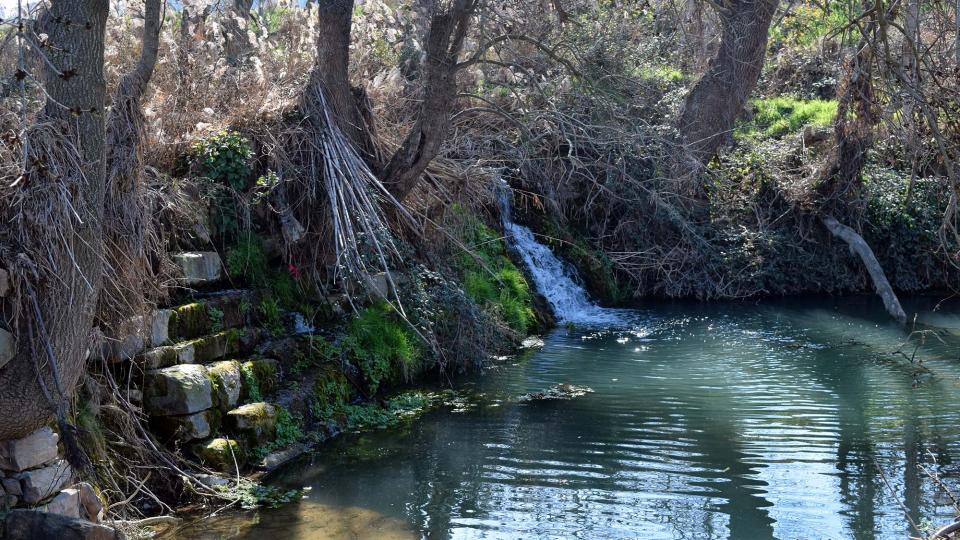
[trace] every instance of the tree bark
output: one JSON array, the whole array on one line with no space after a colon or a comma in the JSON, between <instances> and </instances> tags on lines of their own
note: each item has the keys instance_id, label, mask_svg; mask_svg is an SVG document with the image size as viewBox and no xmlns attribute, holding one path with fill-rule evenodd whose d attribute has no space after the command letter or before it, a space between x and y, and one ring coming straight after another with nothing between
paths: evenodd
<instances>
[{"instance_id":1,"label":"tree bark","mask_svg":"<svg viewBox=\"0 0 960 540\"><path fill-rule=\"evenodd\" d=\"M158 58L162 5L162 0L144 0L145 4L141 54L136 65L122 77L114 94L106 135L106 156L107 168L104 213L106 275L109 275L99 301L98 318L106 334L110 335L109 328L119 328L118 323L147 308L144 298L159 295L160 289L155 282L150 258L157 246L148 246L153 228L151 210L146 200L143 176L143 147L146 136L142 102Z\"/></svg>"},{"instance_id":2,"label":"tree bark","mask_svg":"<svg viewBox=\"0 0 960 540\"><path fill-rule=\"evenodd\" d=\"M336 116L338 126L357 148L366 151L369 144L364 134L364 125L350 85L349 74L349 51L351 36L354 0L318 0L318 25L317 60L308 85L321 87Z\"/></svg>"},{"instance_id":3,"label":"tree bark","mask_svg":"<svg viewBox=\"0 0 960 540\"><path fill-rule=\"evenodd\" d=\"M426 42L426 53L424 95L419 115L415 124L382 172L381 180L385 186L398 201L402 201L412 192L429 164L438 154L447 132L451 110L457 94L456 77L459 66L457 60L462 48L476 4L476 0L455 0L450 8L436 13L432 19Z\"/></svg>"},{"instance_id":4,"label":"tree bark","mask_svg":"<svg viewBox=\"0 0 960 540\"><path fill-rule=\"evenodd\" d=\"M836 237L847 243L851 250L859 256L870 276L876 291L883 301L887 312L901 324L905 324L907 320L905 313L883 270L870 247L862 237L853 229L839 222L831 216L825 216L820 219L827 229Z\"/></svg>"},{"instance_id":5,"label":"tree bark","mask_svg":"<svg viewBox=\"0 0 960 540\"><path fill-rule=\"evenodd\" d=\"M47 248L47 254L33 254L52 266L40 269L21 301L22 316L16 329L18 338L18 356L0 370L0 440L22 437L43 425L56 413L64 410L79 378L84 372L94 314L102 279L102 228L105 164L104 153L105 123L104 36L109 7L109 0L54 0L39 22L39 29L48 35L49 47L44 48L49 61L43 63L43 79L48 99L39 120L56 126L58 148L82 164L75 170L63 170L60 177L32 175L22 195L34 204L63 205L61 200L50 200L50 193L64 193L76 215L74 221L33 242ZM9 225L28 230L30 216Z\"/></svg>"},{"instance_id":6,"label":"tree bark","mask_svg":"<svg viewBox=\"0 0 960 540\"><path fill-rule=\"evenodd\" d=\"M673 172L674 176L686 176L695 173L713 157L733 128L758 80L762 69L768 38L768 29L780 0L729 0L716 7L720 17L721 41L716 55L711 59L705 72L686 97L678 123L680 142L688 155L678 159Z\"/></svg>"}]
</instances>

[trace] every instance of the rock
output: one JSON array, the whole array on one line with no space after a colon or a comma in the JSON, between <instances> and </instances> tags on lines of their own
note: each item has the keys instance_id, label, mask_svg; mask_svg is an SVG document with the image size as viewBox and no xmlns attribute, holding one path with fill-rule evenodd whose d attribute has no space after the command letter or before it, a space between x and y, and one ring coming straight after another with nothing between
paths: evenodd
<instances>
[{"instance_id":1,"label":"rock","mask_svg":"<svg viewBox=\"0 0 960 540\"><path fill-rule=\"evenodd\" d=\"M238 330L232 329L220 333L208 336L189 342L194 347L194 360L199 363L207 363L224 357L230 355L236 354L244 349L245 342L244 338L245 334Z\"/></svg>"},{"instance_id":2,"label":"rock","mask_svg":"<svg viewBox=\"0 0 960 540\"><path fill-rule=\"evenodd\" d=\"M2 367L15 357L16 351L14 336L9 332L1 328L0 329L0 367Z\"/></svg>"},{"instance_id":3,"label":"rock","mask_svg":"<svg viewBox=\"0 0 960 540\"><path fill-rule=\"evenodd\" d=\"M18 497L22 496L21 484L18 478L8 477L4 478L0 482L5 492L9 496L14 496Z\"/></svg>"},{"instance_id":4,"label":"rock","mask_svg":"<svg viewBox=\"0 0 960 540\"><path fill-rule=\"evenodd\" d=\"M241 436L253 447L258 446L275 438L275 430L276 408L271 404L261 402L244 405L227 413L225 420L225 425L230 432Z\"/></svg>"},{"instance_id":5,"label":"rock","mask_svg":"<svg viewBox=\"0 0 960 540\"><path fill-rule=\"evenodd\" d=\"M256 385L261 397L271 394L276 391L279 385L280 374L278 361L270 358L258 358L243 363L241 367L244 387L242 393L242 398L251 398L252 389L251 383Z\"/></svg>"},{"instance_id":6,"label":"rock","mask_svg":"<svg viewBox=\"0 0 960 540\"><path fill-rule=\"evenodd\" d=\"M184 275L183 280L184 284L189 286L206 284L218 281L221 277L222 269L222 263L219 255L215 252L186 252L172 255L173 260L180 268Z\"/></svg>"},{"instance_id":7,"label":"rock","mask_svg":"<svg viewBox=\"0 0 960 540\"><path fill-rule=\"evenodd\" d=\"M194 478L203 484L209 487L223 487L231 485L231 480L218 476L210 474L204 474L195 474ZM232 459L231 464L232 466Z\"/></svg>"},{"instance_id":8,"label":"rock","mask_svg":"<svg viewBox=\"0 0 960 540\"><path fill-rule=\"evenodd\" d=\"M43 468L25 471L19 474L24 503L35 504L42 500L47 498L60 490L72 480L72 469L65 460L57 460Z\"/></svg>"},{"instance_id":9,"label":"rock","mask_svg":"<svg viewBox=\"0 0 960 540\"><path fill-rule=\"evenodd\" d=\"M0 297L4 297L8 296L11 291L11 285L8 271L0 268Z\"/></svg>"},{"instance_id":10,"label":"rock","mask_svg":"<svg viewBox=\"0 0 960 540\"><path fill-rule=\"evenodd\" d=\"M232 474L236 472L237 467L242 468L246 461L246 455L238 441L232 439L222 438L216 438L204 443L198 444L193 447L193 453L204 465L219 471Z\"/></svg>"},{"instance_id":11,"label":"rock","mask_svg":"<svg viewBox=\"0 0 960 540\"><path fill-rule=\"evenodd\" d=\"M310 447L304 443L296 443L290 446L270 453L265 456L257 466L260 469L270 472L275 470L283 465L292 461L307 452Z\"/></svg>"},{"instance_id":12,"label":"rock","mask_svg":"<svg viewBox=\"0 0 960 540\"><path fill-rule=\"evenodd\" d=\"M390 286L387 273L385 272L380 272L380 273L369 275L371 291L375 297L382 298L389 298Z\"/></svg>"},{"instance_id":13,"label":"rock","mask_svg":"<svg viewBox=\"0 0 960 540\"><path fill-rule=\"evenodd\" d=\"M75 489L64 489L46 504L39 508L41 511L77 519L81 518L81 507L79 490Z\"/></svg>"},{"instance_id":14,"label":"rock","mask_svg":"<svg viewBox=\"0 0 960 540\"><path fill-rule=\"evenodd\" d=\"M9 540L47 540L51 539L66 540L124 540L125 536L121 533L111 528L89 522L51 513L20 509L13 511L6 515L5 526L5 538Z\"/></svg>"},{"instance_id":15,"label":"rock","mask_svg":"<svg viewBox=\"0 0 960 540\"><path fill-rule=\"evenodd\" d=\"M242 388L242 381L241 366L239 362L235 361L220 361L208 366L208 374L213 385L215 398L215 405L225 412L237 406L240 399Z\"/></svg>"},{"instance_id":16,"label":"rock","mask_svg":"<svg viewBox=\"0 0 960 540\"><path fill-rule=\"evenodd\" d=\"M536 336L529 336L522 341L521 346L522 349L542 349L544 346L544 341L540 338Z\"/></svg>"},{"instance_id":17,"label":"rock","mask_svg":"<svg viewBox=\"0 0 960 540\"><path fill-rule=\"evenodd\" d=\"M559 400L567 400L581 397L594 392L594 390L588 387L578 386L566 383L560 383L544 391L533 392L520 396L519 401L524 402Z\"/></svg>"},{"instance_id":18,"label":"rock","mask_svg":"<svg viewBox=\"0 0 960 540\"><path fill-rule=\"evenodd\" d=\"M136 360L144 369L157 369L169 367L180 364L191 364L195 363L195 350L192 343L182 343L174 345L157 347L149 350L140 355Z\"/></svg>"},{"instance_id":19,"label":"rock","mask_svg":"<svg viewBox=\"0 0 960 540\"><path fill-rule=\"evenodd\" d=\"M59 435L49 427L45 426L25 437L0 443L0 466L3 470L20 472L30 468L34 468L56 459L58 455L58 445Z\"/></svg>"},{"instance_id":20,"label":"rock","mask_svg":"<svg viewBox=\"0 0 960 540\"><path fill-rule=\"evenodd\" d=\"M169 309L162 309L154 311L151 323L151 328L150 345L155 347L164 344L170 340L170 336L169 332L170 326L170 321L172 317L173 311Z\"/></svg>"},{"instance_id":21,"label":"rock","mask_svg":"<svg viewBox=\"0 0 960 540\"><path fill-rule=\"evenodd\" d=\"M151 426L159 435L169 441L174 440L181 442L187 442L206 438L218 428L220 423L220 412L214 409L210 409L193 414L178 416L166 416L154 417L151 421Z\"/></svg>"},{"instance_id":22,"label":"rock","mask_svg":"<svg viewBox=\"0 0 960 540\"><path fill-rule=\"evenodd\" d=\"M249 293L231 293L209 299L202 302L197 302L176 307L172 311L169 334L171 339L176 340L193 339L212 332L216 332L242 326L245 322L244 307L245 302L249 305Z\"/></svg>"},{"instance_id":23,"label":"rock","mask_svg":"<svg viewBox=\"0 0 960 540\"><path fill-rule=\"evenodd\" d=\"M89 483L81 482L75 487L79 492L81 511L81 517L95 523L100 523L104 517L105 513L105 508L103 502Z\"/></svg>"},{"instance_id":24,"label":"rock","mask_svg":"<svg viewBox=\"0 0 960 540\"><path fill-rule=\"evenodd\" d=\"M213 404L212 395L212 385L205 367L193 364L185 364L149 371L145 374L143 387L145 407L150 414L157 416L192 414L211 408Z\"/></svg>"}]
</instances>

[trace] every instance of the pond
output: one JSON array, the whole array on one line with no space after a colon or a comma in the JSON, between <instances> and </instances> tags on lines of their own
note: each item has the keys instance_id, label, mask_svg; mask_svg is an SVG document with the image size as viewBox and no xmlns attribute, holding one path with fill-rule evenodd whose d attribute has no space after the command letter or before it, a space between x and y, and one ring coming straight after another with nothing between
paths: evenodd
<instances>
[{"instance_id":1,"label":"pond","mask_svg":"<svg viewBox=\"0 0 960 540\"><path fill-rule=\"evenodd\" d=\"M672 538L762 539L833 538L900 539L917 534L913 526L944 525L956 516L948 490L960 496L960 399L960 316L955 303L931 314L935 299L911 298L904 305L926 322L955 330L905 344L907 334L888 322L878 299L860 297L729 303L665 303L632 312L630 330L602 331L561 328L545 337L545 347L456 384L475 393L479 406L467 411L439 410L402 429L341 438L302 462L284 469L271 481L282 486L311 488L301 502L256 514L219 516L190 524L177 534L184 538L253 538L332 539L363 538ZM521 396L558 385L586 386L593 391L568 399L522 400Z\"/></svg>"}]
</instances>

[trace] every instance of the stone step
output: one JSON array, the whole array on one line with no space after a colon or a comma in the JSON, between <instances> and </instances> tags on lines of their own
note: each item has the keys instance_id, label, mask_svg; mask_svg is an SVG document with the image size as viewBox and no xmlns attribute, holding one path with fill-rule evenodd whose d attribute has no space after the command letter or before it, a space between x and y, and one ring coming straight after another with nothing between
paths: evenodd
<instances>
[{"instance_id":1,"label":"stone step","mask_svg":"<svg viewBox=\"0 0 960 540\"><path fill-rule=\"evenodd\" d=\"M274 440L276 436L276 424L277 409L274 405L264 402L257 402L243 405L228 412L224 418L224 430L238 439L248 448L252 449Z\"/></svg>"},{"instance_id":2,"label":"stone step","mask_svg":"<svg viewBox=\"0 0 960 540\"><path fill-rule=\"evenodd\" d=\"M181 364L147 371L144 375L142 390L144 408L153 417L183 417L197 414L215 408L222 412L230 411L243 399L272 394L277 390L279 379L279 364L275 359L263 358L255 358L244 361L220 361L208 366L196 364ZM188 426L185 432L196 438L208 436L199 434L205 430L198 425L204 421L210 425L212 419L208 416L202 419L194 418L183 418L171 420L177 427Z\"/></svg>"},{"instance_id":3,"label":"stone step","mask_svg":"<svg viewBox=\"0 0 960 540\"><path fill-rule=\"evenodd\" d=\"M223 267L221 259L217 252L207 251L209 252L185 252L172 254L171 257L176 265L180 268L183 275L180 281L183 285L190 287L212 284L219 281L223 275Z\"/></svg>"},{"instance_id":4,"label":"stone step","mask_svg":"<svg viewBox=\"0 0 960 540\"><path fill-rule=\"evenodd\" d=\"M201 300L171 308L171 314L169 318L167 334L170 340L175 342L199 337L212 333L239 327L244 325L246 321L246 312L253 301L254 294L250 291L238 290L207 297Z\"/></svg>"},{"instance_id":5,"label":"stone step","mask_svg":"<svg viewBox=\"0 0 960 540\"><path fill-rule=\"evenodd\" d=\"M249 328L241 329L233 328L224 331L171 345L167 345L150 349L137 356L134 361L146 370L164 368L176 365L189 364L208 364L226 357L246 354L252 351L259 342L262 332L256 328Z\"/></svg>"}]
</instances>

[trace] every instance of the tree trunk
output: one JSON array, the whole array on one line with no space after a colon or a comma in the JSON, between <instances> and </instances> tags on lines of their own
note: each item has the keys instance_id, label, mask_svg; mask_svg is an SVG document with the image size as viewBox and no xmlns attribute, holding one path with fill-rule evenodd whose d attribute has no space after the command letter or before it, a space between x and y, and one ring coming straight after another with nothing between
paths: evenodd
<instances>
[{"instance_id":1,"label":"tree trunk","mask_svg":"<svg viewBox=\"0 0 960 540\"><path fill-rule=\"evenodd\" d=\"M680 141L687 155L677 160L672 174L682 177L697 173L715 154L732 130L760 76L766 51L769 25L780 0L731 0L718 7L721 27L721 41L717 53L710 61L704 74L687 95L678 122Z\"/></svg>"},{"instance_id":2,"label":"tree trunk","mask_svg":"<svg viewBox=\"0 0 960 540\"><path fill-rule=\"evenodd\" d=\"M44 175L43 170L32 169L22 194L26 204L50 208L66 204L53 196L67 197L75 216L69 223L49 223L44 238L32 238L36 253L26 254L42 265L21 291L17 357L0 369L0 440L24 436L48 422L53 415L64 410L79 378L85 371L85 364L97 299L101 288L102 227L105 165L104 152L105 119L104 36L109 7L109 0L54 0L39 22L39 29L47 34L50 47L44 48L50 62L43 62L43 78L48 99L39 121L50 123L56 128L54 146L47 159L59 155L81 164L75 169L67 163L50 164L45 171L58 171L59 176ZM37 235L41 233L30 221L32 216L20 216L16 221L5 225Z\"/></svg>"},{"instance_id":3,"label":"tree trunk","mask_svg":"<svg viewBox=\"0 0 960 540\"><path fill-rule=\"evenodd\" d=\"M385 186L398 201L403 201L415 187L429 164L438 154L447 132L451 110L457 94L456 77L458 69L457 59L462 48L476 4L475 0L455 0L449 9L437 12L432 19L426 42L426 53L424 95L419 115L415 124L389 162L381 175L381 180Z\"/></svg>"},{"instance_id":4,"label":"tree trunk","mask_svg":"<svg viewBox=\"0 0 960 540\"><path fill-rule=\"evenodd\" d=\"M108 264L104 274L110 275L100 299L98 317L103 326L114 327L131 316L146 309L145 296L158 296L160 292L153 275L150 257L157 247L148 245L153 237L152 216L144 188L142 156L145 124L142 101L157 62L162 8L162 0L145 0L144 21L141 52L138 62L131 71L123 76L115 92L106 134L107 187L104 206L106 247L105 259Z\"/></svg>"},{"instance_id":5,"label":"tree trunk","mask_svg":"<svg viewBox=\"0 0 960 540\"><path fill-rule=\"evenodd\" d=\"M883 270L870 247L866 242L854 229L842 224L830 216L823 216L821 220L828 230L836 237L847 243L851 250L859 256L870 276L876 291L883 301L887 312L901 324L905 324L907 319L906 315Z\"/></svg>"},{"instance_id":6,"label":"tree trunk","mask_svg":"<svg viewBox=\"0 0 960 540\"><path fill-rule=\"evenodd\" d=\"M319 85L322 89L327 100L333 108L339 128L360 150L369 151L367 139L364 135L364 125L350 86L349 73L349 52L354 4L354 0L318 0L318 25L317 58L309 83L311 87ZM307 91L308 96L314 92Z\"/></svg>"}]
</instances>

